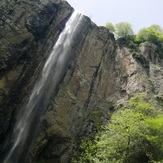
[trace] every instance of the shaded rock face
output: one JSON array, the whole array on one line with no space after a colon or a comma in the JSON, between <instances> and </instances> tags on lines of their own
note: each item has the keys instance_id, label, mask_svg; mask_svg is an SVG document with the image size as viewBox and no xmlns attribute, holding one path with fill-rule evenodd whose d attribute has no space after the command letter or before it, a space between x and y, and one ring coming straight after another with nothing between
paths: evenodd
<instances>
[{"instance_id":1,"label":"shaded rock face","mask_svg":"<svg viewBox=\"0 0 163 163\"><path fill-rule=\"evenodd\" d=\"M144 55L147 61L157 64L159 59L159 57L157 53L156 52L156 47L158 47L154 44L149 42L145 42L145 43L140 44L139 48L140 52Z\"/></svg>"},{"instance_id":2,"label":"shaded rock face","mask_svg":"<svg viewBox=\"0 0 163 163\"><path fill-rule=\"evenodd\" d=\"M44 160L48 163L68 162L70 157L77 146L78 139L82 136L89 134L99 127L99 125L107 123L109 117L109 113L113 111L113 104L122 104L126 102L132 94L139 92L148 92L146 93L162 96L163 90L162 86L163 70L159 64L157 54L155 54L154 45L146 44L140 46L140 51L148 62L148 66L144 66L134 57L128 48L116 44L113 35L109 33L107 29L103 27L97 27L89 18L85 17L83 23L79 29L79 35L74 42L72 53L74 57L71 58L68 68L65 71L64 76L60 82L57 91L53 92L51 99L42 120L37 137L27 153L27 157L23 159L26 163ZM40 74L46 59L50 53L59 35L64 28L65 24L72 13L73 9L67 2L58 0L38 0L34 1L30 0L2 0L0 3L0 87L0 145L5 148L1 148L1 159L5 153L5 149L7 142L7 138L13 129L13 125L17 119L19 112L21 112L22 106L28 99L35 82Z\"/></svg>"},{"instance_id":3,"label":"shaded rock face","mask_svg":"<svg viewBox=\"0 0 163 163\"><path fill-rule=\"evenodd\" d=\"M1 142L5 142L6 135L12 126L16 118L16 112L20 110L22 104L26 99L29 95L37 77L47 57L58 37L60 33L63 29L66 21L70 16L73 10L66 2L56 0L50 1L51 0L41 1L28 1L22 0L18 1L14 0L0 1L0 68L0 138Z\"/></svg>"},{"instance_id":4,"label":"shaded rock face","mask_svg":"<svg viewBox=\"0 0 163 163\"><path fill-rule=\"evenodd\" d=\"M87 118L90 112L95 108L97 109L102 102L104 97L111 93L113 89L107 89L108 87L112 88L112 80L109 81L105 80L109 77L112 78L111 73L112 61L115 48L114 37L103 27L99 28L86 17L81 28L81 36L76 41L73 51L75 57L73 57L64 77L58 87L58 93L54 92L54 97L51 99L40 128L40 133L35 144L31 149L27 157L27 163L31 158L30 153L34 153L34 159L42 156L46 159L58 162L67 160L67 155L75 145L75 138L85 132L87 127L90 128L91 133L92 128L87 125ZM0 138L1 146L5 146L1 150L1 159L5 154L7 139L13 129L13 125L17 119L23 105L28 99L34 84L42 69L43 65L58 37L65 25L73 10L66 2L53 0L39 1L27 1L23 0L17 1L2 1L0 8L1 20L0 24L2 29L0 33L1 38L0 42L1 46L0 51L0 103L1 107ZM102 87L106 88L101 91Z\"/></svg>"},{"instance_id":5,"label":"shaded rock face","mask_svg":"<svg viewBox=\"0 0 163 163\"><path fill-rule=\"evenodd\" d=\"M106 103L105 98L114 91L112 77L112 72L114 56L114 48L115 50L114 40L105 28L101 27L101 29L90 22L86 22L89 23L89 32L86 36L82 45L78 50L77 56L70 66L66 74L58 91L57 95L51 102L42 122L42 130L40 134L36 143L36 151L41 149L41 155L45 158L49 159L54 157L57 158L61 156L61 159L55 162L66 162L67 158L67 154L71 154L74 147L76 143L76 139L87 131L88 132L92 132L92 127L88 124L89 119L88 118L90 113L95 112L102 104ZM105 111L100 111L103 117L109 111L105 107ZM59 137L62 141L57 141ZM57 147L61 147L59 151ZM42 152L41 147L43 150Z\"/></svg>"}]
</instances>

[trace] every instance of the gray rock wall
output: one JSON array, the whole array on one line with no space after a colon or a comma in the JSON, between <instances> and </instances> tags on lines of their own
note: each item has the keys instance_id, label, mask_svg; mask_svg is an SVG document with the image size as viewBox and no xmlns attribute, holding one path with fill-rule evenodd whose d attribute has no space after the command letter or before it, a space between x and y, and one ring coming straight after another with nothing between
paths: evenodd
<instances>
[{"instance_id":1,"label":"gray rock wall","mask_svg":"<svg viewBox=\"0 0 163 163\"><path fill-rule=\"evenodd\" d=\"M53 0L39 1L28 1L22 0L18 1L14 0L9 0L5 1L1 1L0 4L0 71L0 139L1 147L6 144L6 140L8 133L10 136L10 132L12 129L12 125L15 122L17 113L21 111L21 107L26 101L40 72L45 61L49 54L61 31L62 31L67 20L70 16L73 11L73 9L65 2ZM1 148L2 153L3 153L3 148Z\"/></svg>"},{"instance_id":2,"label":"gray rock wall","mask_svg":"<svg viewBox=\"0 0 163 163\"><path fill-rule=\"evenodd\" d=\"M78 52L76 58L72 62L61 84L60 88L56 97L52 100L50 105L46 113L42 122L42 131L40 134L36 143L36 155L38 150L45 149L42 153L44 157L49 159L52 157L61 157L61 160L57 160L56 162L66 162L67 156L72 153L73 147L74 149L76 143L76 139L80 136L86 132L92 132L93 127L92 129L89 125L89 116L94 112L99 112L98 107L104 103L106 103L105 98L114 91L111 70L113 66L114 58L114 54L115 46L113 36L104 28L100 28L96 26L89 21L87 21L85 25L89 24L89 33L85 36L84 41L81 45L77 50ZM100 110L101 114L100 120L109 111L106 107L105 110ZM82 32L84 35L83 27Z\"/></svg>"}]
</instances>

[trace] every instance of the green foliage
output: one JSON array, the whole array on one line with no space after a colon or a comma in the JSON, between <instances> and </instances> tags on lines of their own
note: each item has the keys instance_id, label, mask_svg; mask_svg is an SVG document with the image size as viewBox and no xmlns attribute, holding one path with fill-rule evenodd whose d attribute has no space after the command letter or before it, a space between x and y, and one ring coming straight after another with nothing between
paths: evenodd
<instances>
[{"instance_id":1,"label":"green foliage","mask_svg":"<svg viewBox=\"0 0 163 163\"><path fill-rule=\"evenodd\" d=\"M101 124L102 126L102 121L101 116L102 118L103 114L102 112L92 112L89 117L90 119L93 123L96 129L100 128Z\"/></svg>"},{"instance_id":2,"label":"green foliage","mask_svg":"<svg viewBox=\"0 0 163 163\"><path fill-rule=\"evenodd\" d=\"M129 101L128 109L132 109L134 112L138 112L144 115L145 116L150 116L152 117L158 114L159 112L158 108L157 110L156 110L152 101L153 100L150 100L148 99L146 94L144 93L140 93L142 94L135 94Z\"/></svg>"},{"instance_id":3,"label":"green foliage","mask_svg":"<svg viewBox=\"0 0 163 163\"><path fill-rule=\"evenodd\" d=\"M162 32L163 34L163 28L158 25L154 24L150 26L150 28L161 34Z\"/></svg>"},{"instance_id":4,"label":"green foliage","mask_svg":"<svg viewBox=\"0 0 163 163\"><path fill-rule=\"evenodd\" d=\"M105 25L107 29L108 29L110 33L114 33L115 32L115 28L113 24L109 22L107 23L105 24L107 25Z\"/></svg>"},{"instance_id":5,"label":"green foliage","mask_svg":"<svg viewBox=\"0 0 163 163\"><path fill-rule=\"evenodd\" d=\"M151 154L150 155L150 156L152 160L156 160L159 161L163 159L162 152L163 154L163 141L162 143L163 137L163 115L158 115L157 117L153 118L150 117L145 120L147 122L148 126L148 134L146 136L147 140L151 142L152 148L153 149Z\"/></svg>"},{"instance_id":6,"label":"green foliage","mask_svg":"<svg viewBox=\"0 0 163 163\"><path fill-rule=\"evenodd\" d=\"M143 28L137 33L139 34L134 35L134 33L132 29L131 24L127 23L128 22L123 22L119 23L114 26L112 23L108 22L107 24L106 22L106 29L107 27L109 31L114 34L116 39L118 39L119 46L120 45L125 45L130 48L131 52L138 52L138 48L140 44L145 42L147 41L152 43L156 45L157 46L156 51L156 53L161 57L159 58L163 59L163 28L162 28L158 25L151 25L151 26L147 28Z\"/></svg>"},{"instance_id":7,"label":"green foliage","mask_svg":"<svg viewBox=\"0 0 163 163\"><path fill-rule=\"evenodd\" d=\"M153 102L147 98L145 94L138 94L129 100L129 101L127 106L115 112L112 116L109 124L105 126L95 135L93 139L87 139L82 142L80 155L71 162L76 163L134 163L161 162L163 159L163 125L163 113L159 109L155 109Z\"/></svg>"},{"instance_id":8,"label":"green foliage","mask_svg":"<svg viewBox=\"0 0 163 163\"><path fill-rule=\"evenodd\" d=\"M133 32L131 24L130 24L126 22L122 22L115 25L115 32L116 38L120 38L123 37L121 38L126 37L132 35L134 35L134 32Z\"/></svg>"},{"instance_id":9,"label":"green foliage","mask_svg":"<svg viewBox=\"0 0 163 163\"><path fill-rule=\"evenodd\" d=\"M141 43L144 42L148 41L155 44L156 46L157 44L157 52L162 59L163 57L163 29L158 25L153 25L147 28L142 28L138 33L136 36L136 40Z\"/></svg>"},{"instance_id":10,"label":"green foliage","mask_svg":"<svg viewBox=\"0 0 163 163\"><path fill-rule=\"evenodd\" d=\"M158 44L158 42L162 40L162 36L163 32L162 34L161 30L159 30L156 28L152 26L149 26L151 27L141 29L137 35L136 37L138 41L142 42L149 41L153 43Z\"/></svg>"},{"instance_id":11,"label":"green foliage","mask_svg":"<svg viewBox=\"0 0 163 163\"><path fill-rule=\"evenodd\" d=\"M127 23L128 22L123 22L119 23L114 26L112 23L108 22L109 23L106 23L105 27L106 25L106 27L109 31L110 32L116 35L114 36L117 38L125 38L129 36L133 36L134 34L133 30L132 29L131 24Z\"/></svg>"},{"instance_id":12,"label":"green foliage","mask_svg":"<svg viewBox=\"0 0 163 163\"><path fill-rule=\"evenodd\" d=\"M134 35L130 35L122 38L119 38L117 41L119 45L128 47L131 51L132 52L137 52L138 51L139 43L138 41L137 43L136 37Z\"/></svg>"}]
</instances>

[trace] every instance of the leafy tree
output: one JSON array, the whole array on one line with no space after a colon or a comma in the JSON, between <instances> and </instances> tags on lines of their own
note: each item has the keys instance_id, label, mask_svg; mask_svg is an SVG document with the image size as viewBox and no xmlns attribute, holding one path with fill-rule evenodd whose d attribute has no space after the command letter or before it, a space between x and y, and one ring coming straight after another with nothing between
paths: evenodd
<instances>
[{"instance_id":1,"label":"leafy tree","mask_svg":"<svg viewBox=\"0 0 163 163\"><path fill-rule=\"evenodd\" d=\"M142 28L142 30L141 28L136 36L136 39L140 42L144 42L148 40L148 37L147 28Z\"/></svg>"},{"instance_id":2,"label":"leafy tree","mask_svg":"<svg viewBox=\"0 0 163 163\"><path fill-rule=\"evenodd\" d=\"M162 143L163 135L163 115L161 111L154 108L152 101L148 100L145 94L138 94L129 100L129 102L127 106L115 112L112 116L109 124L103 127L101 131L96 134L94 139L88 139L84 140L81 147L82 153L77 158L73 160L73 163L139 163L154 162L159 161L163 162L163 155L162 157L163 149L163 141Z\"/></svg>"},{"instance_id":3,"label":"leafy tree","mask_svg":"<svg viewBox=\"0 0 163 163\"><path fill-rule=\"evenodd\" d=\"M158 25L154 25L150 26L151 27L141 29L136 36L136 40L140 42L143 42L148 41L154 43L156 45L157 45L156 53L157 52L159 54L160 58L163 58L163 29Z\"/></svg>"},{"instance_id":4,"label":"leafy tree","mask_svg":"<svg viewBox=\"0 0 163 163\"><path fill-rule=\"evenodd\" d=\"M114 33L115 31L114 25L112 23L108 22L107 24L106 22L106 27L109 31L110 33Z\"/></svg>"},{"instance_id":5,"label":"leafy tree","mask_svg":"<svg viewBox=\"0 0 163 163\"><path fill-rule=\"evenodd\" d=\"M145 119L147 120L145 120L148 125L148 133L146 135L146 139L151 143L152 151L149 156L150 156L151 160L155 160L159 161L163 159L162 152L163 154L163 141L162 143L163 137L163 115L157 115L157 117L149 117Z\"/></svg>"},{"instance_id":6,"label":"leafy tree","mask_svg":"<svg viewBox=\"0 0 163 163\"><path fill-rule=\"evenodd\" d=\"M161 34L163 34L163 28L158 25L154 24L150 26L150 28L157 32Z\"/></svg>"},{"instance_id":7,"label":"leafy tree","mask_svg":"<svg viewBox=\"0 0 163 163\"><path fill-rule=\"evenodd\" d=\"M138 41L142 42L149 41L157 45L160 41L163 41L163 29L158 25L153 25L147 28L142 28L138 33L136 37Z\"/></svg>"},{"instance_id":8,"label":"leafy tree","mask_svg":"<svg viewBox=\"0 0 163 163\"><path fill-rule=\"evenodd\" d=\"M115 34L117 38L126 37L130 35L134 35L134 32L133 32L131 24L130 24L126 22L122 22L115 25Z\"/></svg>"}]
</instances>

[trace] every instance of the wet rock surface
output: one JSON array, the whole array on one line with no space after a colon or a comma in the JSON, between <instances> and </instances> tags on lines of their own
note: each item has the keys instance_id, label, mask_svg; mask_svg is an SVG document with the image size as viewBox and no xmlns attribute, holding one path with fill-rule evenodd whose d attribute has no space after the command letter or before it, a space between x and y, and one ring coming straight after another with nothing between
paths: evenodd
<instances>
[{"instance_id":1,"label":"wet rock surface","mask_svg":"<svg viewBox=\"0 0 163 163\"><path fill-rule=\"evenodd\" d=\"M48 163L68 162L70 157L77 146L78 139L82 136L89 134L98 128L102 124L106 124L110 114L114 109L114 104L122 104L126 102L132 94L139 92L146 92L161 97L163 93L162 82L163 84L163 69L155 52L155 46L148 43L140 45L140 51L144 58L142 60L135 58L128 48L119 45L115 40L113 35L104 27L97 27L88 17L84 17L84 21L79 28L78 37L75 37L72 50L73 56L70 61L69 66L65 71L64 76L60 82L57 91L54 92L46 111L42 118L42 122L37 137L27 153L27 157L23 159L26 163L44 160ZM73 9L67 2L58 0L38 0L34 1L30 0L1 0L0 5L0 99L0 146L5 146L8 137L23 105L27 100L30 94L34 84L40 74L43 66L59 35L64 28L65 24L72 13ZM0 150L0 157L2 158L5 152L3 147Z\"/></svg>"},{"instance_id":2,"label":"wet rock surface","mask_svg":"<svg viewBox=\"0 0 163 163\"><path fill-rule=\"evenodd\" d=\"M54 1L29 1L21 0L19 1L10 0L6 1L1 1L0 4L0 70L0 134L0 140L2 145L4 143L8 133L9 133L16 118L16 114L20 109L22 105L26 100L29 95L43 65L50 52L60 33L63 29L67 19L68 19L73 11L73 9L65 2L53 0ZM46 20L47 20L43 22L40 20ZM3 154L3 148L1 148L2 152Z\"/></svg>"}]
</instances>

